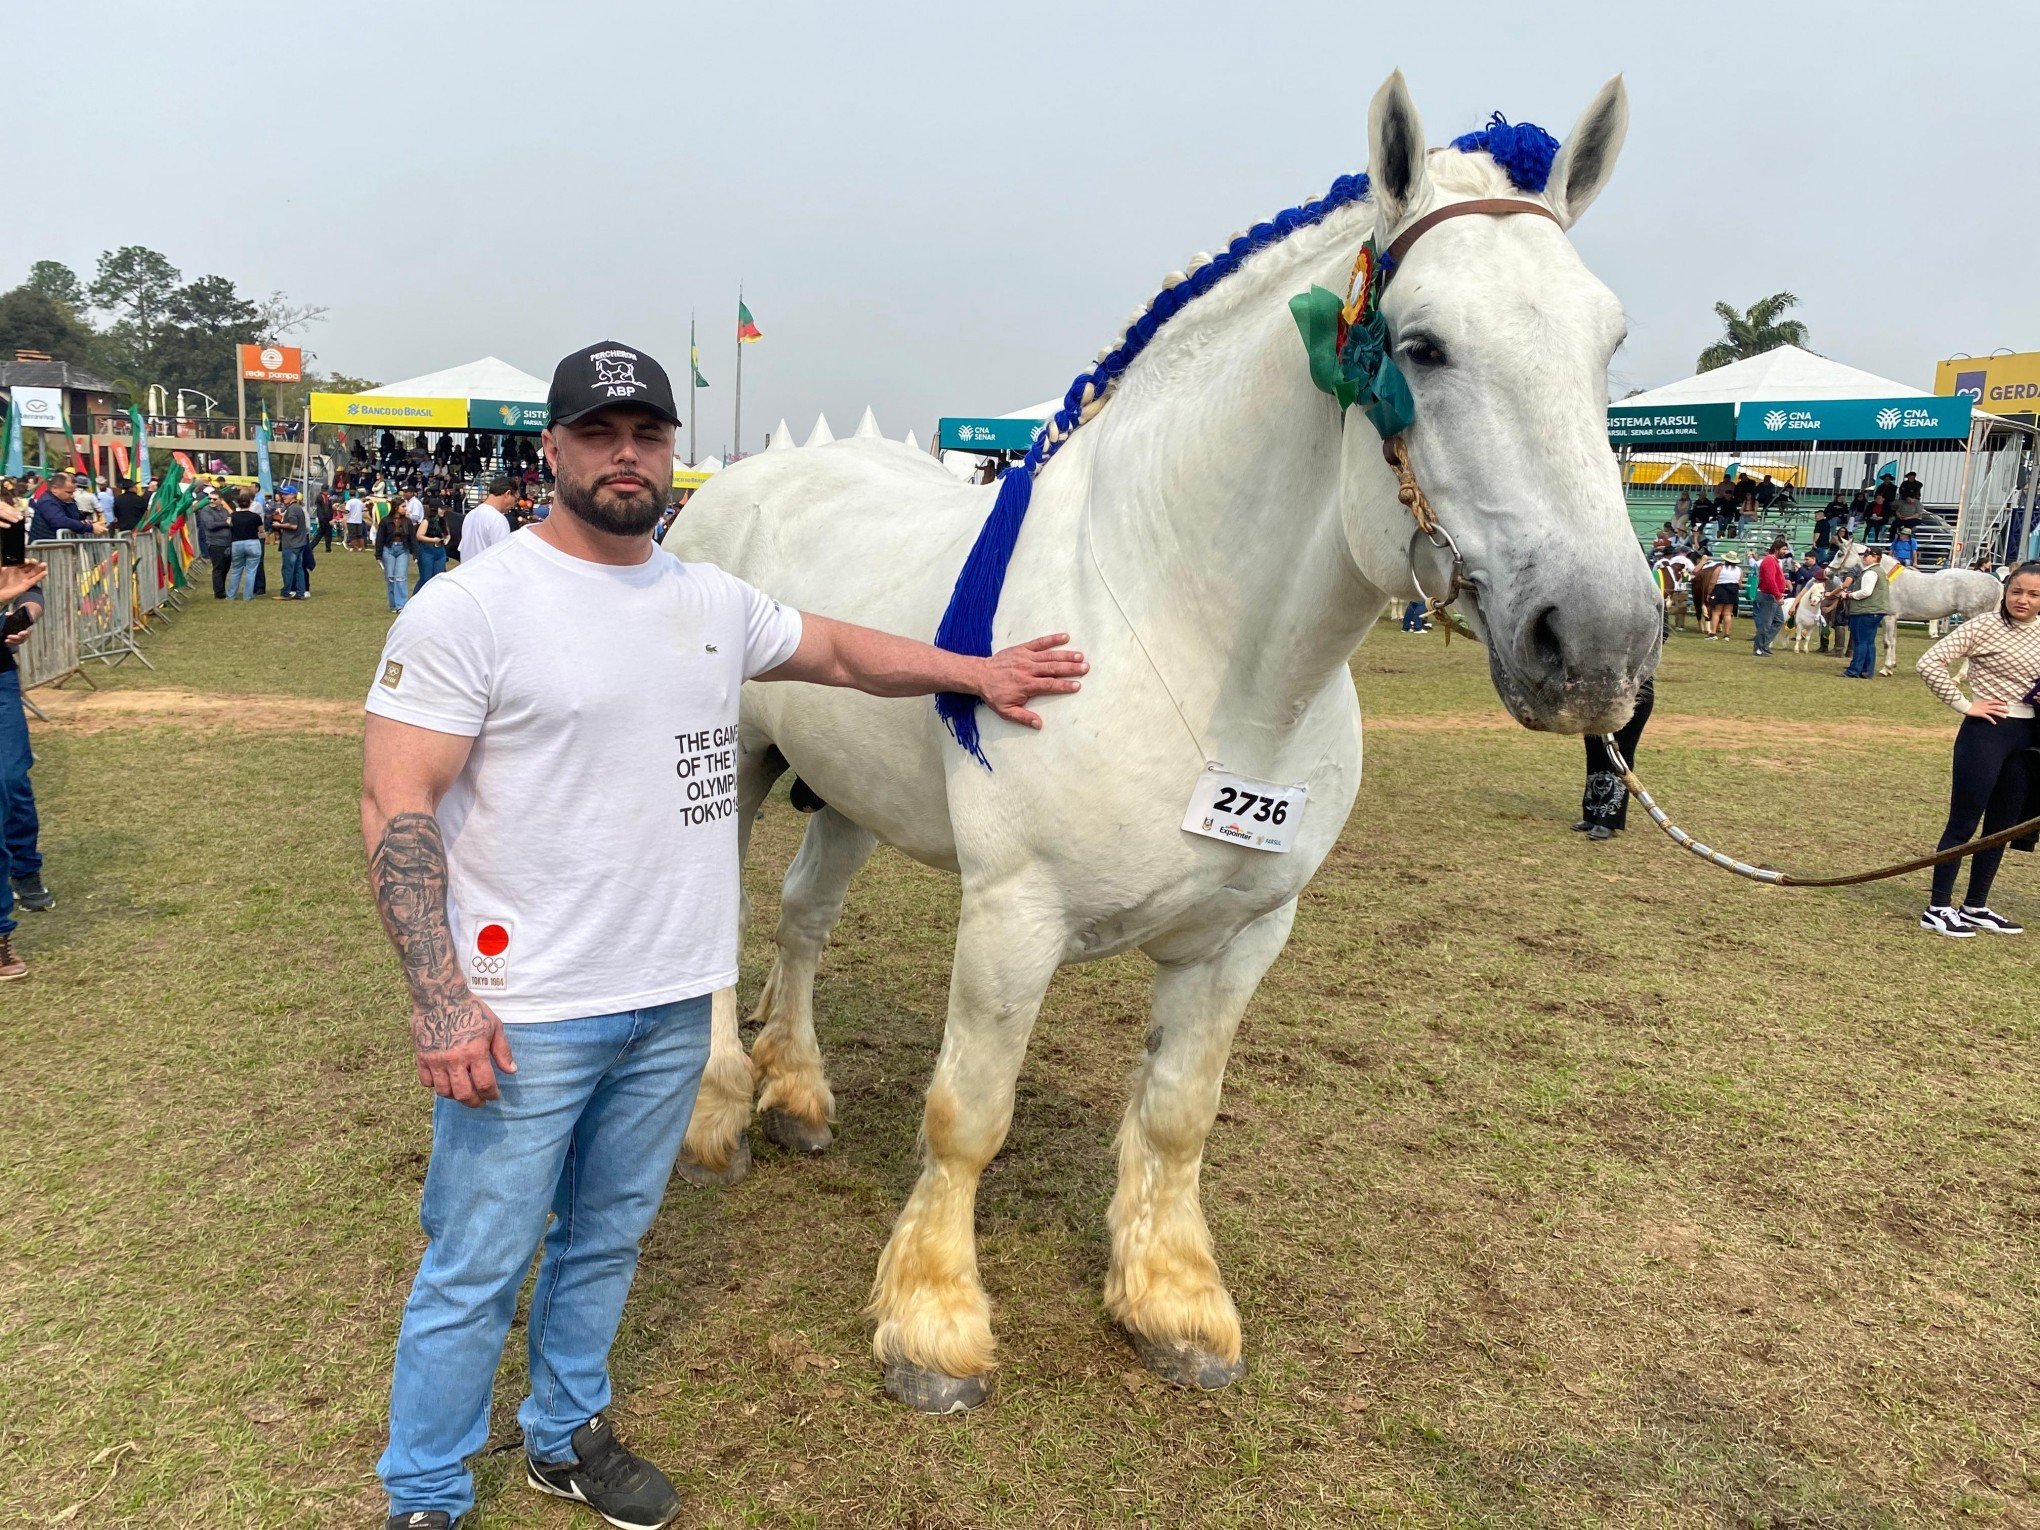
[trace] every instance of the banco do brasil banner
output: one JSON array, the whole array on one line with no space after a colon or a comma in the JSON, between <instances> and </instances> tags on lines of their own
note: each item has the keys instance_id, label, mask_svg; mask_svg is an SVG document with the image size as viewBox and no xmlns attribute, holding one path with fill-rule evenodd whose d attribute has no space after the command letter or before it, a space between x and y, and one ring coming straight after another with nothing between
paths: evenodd
<instances>
[{"instance_id":1,"label":"banco do brasil banner","mask_svg":"<svg viewBox=\"0 0 2040 1530\"><path fill-rule=\"evenodd\" d=\"M1966 438L1969 432L1970 402L1967 398L1937 397L1904 397L1793 402L1760 402L1740 404L1735 438L1742 442L1804 440L1840 441Z\"/></svg>"},{"instance_id":2,"label":"banco do brasil banner","mask_svg":"<svg viewBox=\"0 0 2040 1530\"><path fill-rule=\"evenodd\" d=\"M309 399L313 423L400 429L467 429L469 424L468 400L312 392Z\"/></svg>"}]
</instances>

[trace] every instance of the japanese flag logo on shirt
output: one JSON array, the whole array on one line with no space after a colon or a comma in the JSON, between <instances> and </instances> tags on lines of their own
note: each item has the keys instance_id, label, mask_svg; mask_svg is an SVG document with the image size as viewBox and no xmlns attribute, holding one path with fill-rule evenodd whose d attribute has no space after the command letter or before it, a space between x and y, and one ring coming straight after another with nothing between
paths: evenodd
<instances>
[{"instance_id":1,"label":"japanese flag logo on shirt","mask_svg":"<svg viewBox=\"0 0 2040 1530\"><path fill-rule=\"evenodd\" d=\"M465 952L465 974L470 991L486 993L503 993L509 990L515 944L513 922L504 918L485 918L476 922Z\"/></svg>"}]
</instances>

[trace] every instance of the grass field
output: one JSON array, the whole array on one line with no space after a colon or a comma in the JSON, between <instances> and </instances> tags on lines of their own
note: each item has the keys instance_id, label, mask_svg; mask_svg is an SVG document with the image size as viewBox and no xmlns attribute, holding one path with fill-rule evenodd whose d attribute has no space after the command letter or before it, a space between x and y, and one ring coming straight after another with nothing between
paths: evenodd
<instances>
[{"instance_id":1,"label":"grass field","mask_svg":"<svg viewBox=\"0 0 2040 1530\"><path fill-rule=\"evenodd\" d=\"M1251 1375L1228 1393L1184 1396L1150 1380L1100 1314L1112 1137L1146 1019L1141 958L1066 971L1037 1028L1011 1140L984 1182L978 1228L1005 1361L992 1402L974 1415L933 1421L883 1402L857 1309L913 1170L918 1105L944 1009L954 885L886 851L861 876L817 994L842 1120L832 1155L796 1164L768 1149L734 1191L674 1189L649 1245L615 1357L623 1429L681 1484L693 1523L721 1526L1735 1525L1767 1528L2040 1523L2040 1016L2030 939L1939 942L1915 929L1921 882L1812 894L1753 888L1679 855L1645 823L1598 847L1566 832L1579 796L1580 746L1507 725L1471 646L1383 627L1354 665L1370 731L1360 805L1243 1026L1204 1173L1207 1211L1246 1326ZM36 775L57 912L23 918L30 979L1 990L0 1523L159 1526L380 1525L374 1478L394 1327L422 1239L414 1219L430 1116L409 1064L399 978L365 893L357 828L358 709L384 629L379 573L364 556L323 558L309 605L194 603L136 664L51 698ZM1933 843L1953 722L1912 676L1843 686L1836 661L1749 650L1674 637L1641 763L1660 799L1712 842L1795 868L1860 867ZM759 825L742 1002L754 1000L798 819L780 797ZM485 1527L594 1524L523 1489L513 1449L479 1463ZM2033 858L2010 857L1997 904L2040 922ZM498 1384L498 1445L514 1441L521 1328Z\"/></svg>"}]
</instances>

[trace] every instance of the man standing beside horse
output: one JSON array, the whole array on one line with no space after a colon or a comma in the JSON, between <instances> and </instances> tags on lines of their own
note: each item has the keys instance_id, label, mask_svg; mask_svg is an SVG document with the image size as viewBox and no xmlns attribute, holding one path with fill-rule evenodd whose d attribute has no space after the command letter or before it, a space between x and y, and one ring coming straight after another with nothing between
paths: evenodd
<instances>
[{"instance_id":1,"label":"man standing beside horse","mask_svg":"<svg viewBox=\"0 0 2040 1530\"><path fill-rule=\"evenodd\" d=\"M486 1442L491 1386L531 1257L544 1241L528 1324L531 1390L519 1411L531 1487L589 1504L615 1526L660 1527L679 1510L668 1479L620 1443L604 1416L611 1396L607 1359L638 1257L685 1133L709 1048L710 995L736 982L739 900L737 755L738 695L748 679L796 680L900 698L948 691L979 696L1007 720L1039 728L1031 698L1076 690L1087 665L1054 635L978 658L789 609L710 563L684 563L651 545L671 475L677 415L664 369L638 349L608 341L563 359L553 379L543 446L562 510L422 588L393 627L367 703L362 816L374 896L409 983L417 1078L438 1096L420 1217L430 1241L406 1306L395 1359L389 1446L379 1463L395 1530L449 1530L474 1503L466 1459Z\"/></svg>"}]
</instances>

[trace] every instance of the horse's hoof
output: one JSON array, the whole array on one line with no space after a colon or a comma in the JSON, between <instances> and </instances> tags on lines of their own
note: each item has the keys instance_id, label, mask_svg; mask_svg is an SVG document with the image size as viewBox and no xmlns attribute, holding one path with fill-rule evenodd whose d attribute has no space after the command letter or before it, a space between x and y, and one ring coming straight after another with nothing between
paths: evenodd
<instances>
[{"instance_id":1,"label":"horse's hoof","mask_svg":"<svg viewBox=\"0 0 2040 1530\"><path fill-rule=\"evenodd\" d=\"M1129 1332L1136 1356L1145 1367L1171 1384L1188 1389L1217 1390L1230 1385L1244 1377L1248 1368L1243 1358L1230 1363L1193 1343L1156 1341L1138 1333Z\"/></svg>"},{"instance_id":2,"label":"horse's hoof","mask_svg":"<svg viewBox=\"0 0 2040 1530\"><path fill-rule=\"evenodd\" d=\"M826 1123L811 1124L785 1111L770 1108L759 1111L757 1119L762 1131L770 1141L791 1152L818 1155L828 1150L833 1142L833 1134Z\"/></svg>"},{"instance_id":3,"label":"horse's hoof","mask_svg":"<svg viewBox=\"0 0 2040 1530\"><path fill-rule=\"evenodd\" d=\"M690 1156L684 1146L674 1166L674 1174L690 1185L701 1188L734 1186L745 1177L751 1165L751 1151L747 1137L739 1136L726 1168L720 1172L709 1169Z\"/></svg>"},{"instance_id":4,"label":"horse's hoof","mask_svg":"<svg viewBox=\"0 0 2040 1530\"><path fill-rule=\"evenodd\" d=\"M892 1361L884 1366L884 1382L886 1395L923 1413L942 1415L968 1411L982 1404L988 1396L988 1377L981 1375L959 1378L919 1367L905 1361Z\"/></svg>"}]
</instances>

